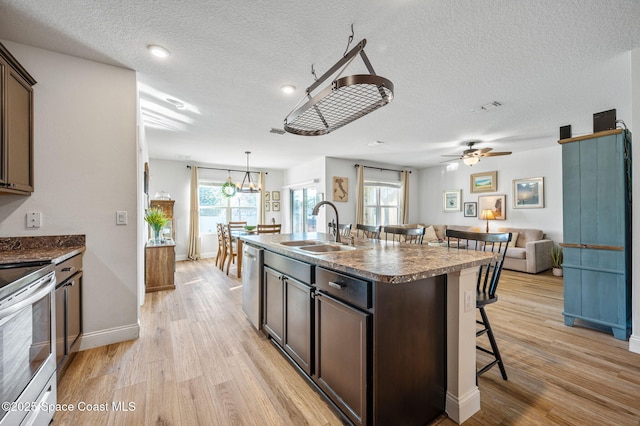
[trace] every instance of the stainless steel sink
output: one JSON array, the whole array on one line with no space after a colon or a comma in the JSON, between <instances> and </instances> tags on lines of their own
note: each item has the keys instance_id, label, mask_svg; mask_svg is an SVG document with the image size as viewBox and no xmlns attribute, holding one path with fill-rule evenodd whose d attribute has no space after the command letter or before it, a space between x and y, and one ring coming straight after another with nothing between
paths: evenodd
<instances>
[{"instance_id":1,"label":"stainless steel sink","mask_svg":"<svg viewBox=\"0 0 640 426\"><path fill-rule=\"evenodd\" d=\"M297 247L306 246L310 246L326 244L327 243L323 241L313 240L295 240L291 241L284 241L279 243L279 244L287 246Z\"/></svg>"},{"instance_id":2,"label":"stainless steel sink","mask_svg":"<svg viewBox=\"0 0 640 426\"><path fill-rule=\"evenodd\" d=\"M302 246L298 249L314 253L331 253L349 251L358 249L357 247L349 246L336 245L324 244L318 244L320 245Z\"/></svg>"}]
</instances>

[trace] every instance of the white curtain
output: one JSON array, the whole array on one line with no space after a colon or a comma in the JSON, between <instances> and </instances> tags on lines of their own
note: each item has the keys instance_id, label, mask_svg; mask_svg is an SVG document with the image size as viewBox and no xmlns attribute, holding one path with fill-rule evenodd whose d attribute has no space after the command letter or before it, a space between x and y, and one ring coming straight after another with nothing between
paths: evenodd
<instances>
[{"instance_id":1,"label":"white curtain","mask_svg":"<svg viewBox=\"0 0 640 426\"><path fill-rule=\"evenodd\" d=\"M259 200L258 213L258 224L266 224L266 213L264 208L266 201L265 193L266 181L266 174L263 172L259 172L259 188L261 188Z\"/></svg>"},{"instance_id":2,"label":"white curtain","mask_svg":"<svg viewBox=\"0 0 640 426\"><path fill-rule=\"evenodd\" d=\"M201 257L200 250L199 221L198 173L198 168L192 165L191 170L190 201L190 216L187 258L190 260L197 260Z\"/></svg>"},{"instance_id":3,"label":"white curtain","mask_svg":"<svg viewBox=\"0 0 640 426\"><path fill-rule=\"evenodd\" d=\"M356 224L364 224L364 166L359 164L357 169L356 190Z\"/></svg>"},{"instance_id":4,"label":"white curtain","mask_svg":"<svg viewBox=\"0 0 640 426\"><path fill-rule=\"evenodd\" d=\"M406 224L409 223L409 185L410 171L401 171L401 180L402 196L401 213L402 223Z\"/></svg>"}]
</instances>

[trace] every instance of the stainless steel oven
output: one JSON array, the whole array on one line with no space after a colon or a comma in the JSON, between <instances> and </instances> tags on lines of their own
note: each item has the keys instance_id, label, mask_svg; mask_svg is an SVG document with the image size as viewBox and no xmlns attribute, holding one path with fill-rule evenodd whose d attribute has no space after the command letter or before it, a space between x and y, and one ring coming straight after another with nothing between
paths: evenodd
<instances>
[{"instance_id":1,"label":"stainless steel oven","mask_svg":"<svg viewBox=\"0 0 640 426\"><path fill-rule=\"evenodd\" d=\"M0 425L47 425L53 417L56 400L55 325L55 298L54 293L56 281L53 264L19 264L15 265L0 265L0 399L2 403L0 411Z\"/></svg>"}]
</instances>

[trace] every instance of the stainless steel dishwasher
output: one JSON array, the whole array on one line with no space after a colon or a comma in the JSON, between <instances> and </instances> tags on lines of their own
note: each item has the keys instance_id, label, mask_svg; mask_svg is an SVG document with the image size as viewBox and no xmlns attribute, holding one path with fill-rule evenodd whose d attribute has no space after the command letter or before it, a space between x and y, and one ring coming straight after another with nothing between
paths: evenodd
<instances>
[{"instance_id":1,"label":"stainless steel dishwasher","mask_svg":"<svg viewBox=\"0 0 640 426\"><path fill-rule=\"evenodd\" d=\"M242 302L243 310L256 329L260 330L262 327L262 307L261 303L262 297L262 277L261 272L263 264L263 250L250 245L245 242L243 245L242 262L242 275L243 293Z\"/></svg>"}]
</instances>

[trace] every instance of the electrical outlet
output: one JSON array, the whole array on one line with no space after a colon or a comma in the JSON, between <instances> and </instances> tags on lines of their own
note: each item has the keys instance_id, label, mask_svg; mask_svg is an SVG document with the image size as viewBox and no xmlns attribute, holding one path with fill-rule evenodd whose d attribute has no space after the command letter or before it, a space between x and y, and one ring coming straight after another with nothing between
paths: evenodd
<instances>
[{"instance_id":1,"label":"electrical outlet","mask_svg":"<svg viewBox=\"0 0 640 426\"><path fill-rule=\"evenodd\" d=\"M27 212L26 217L26 227L29 228L39 228L41 227L42 219L41 212Z\"/></svg>"},{"instance_id":2,"label":"electrical outlet","mask_svg":"<svg viewBox=\"0 0 640 426\"><path fill-rule=\"evenodd\" d=\"M126 225L127 223L127 211L117 211L116 214L116 225Z\"/></svg>"},{"instance_id":3,"label":"electrical outlet","mask_svg":"<svg viewBox=\"0 0 640 426\"><path fill-rule=\"evenodd\" d=\"M473 310L474 309L473 302L473 292L471 291L465 291L464 296L464 310L465 312L469 312Z\"/></svg>"}]
</instances>

